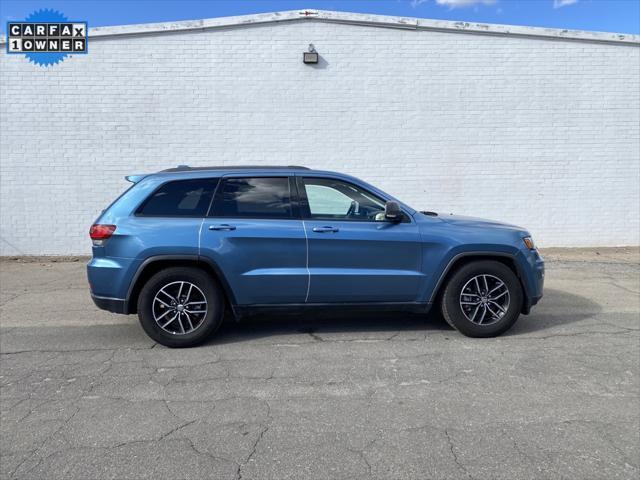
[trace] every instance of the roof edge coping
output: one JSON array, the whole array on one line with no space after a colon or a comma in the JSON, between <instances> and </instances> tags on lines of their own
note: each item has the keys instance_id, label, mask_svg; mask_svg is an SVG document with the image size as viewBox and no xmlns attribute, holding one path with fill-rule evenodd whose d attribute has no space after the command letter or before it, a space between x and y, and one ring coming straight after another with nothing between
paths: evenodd
<instances>
[{"instance_id":1,"label":"roof edge coping","mask_svg":"<svg viewBox=\"0 0 640 480\"><path fill-rule=\"evenodd\" d=\"M640 35L606 32L495 24L417 18L319 10L294 10L288 11L264 13L193 20L139 24L96 27L89 29L89 39L96 39L123 36L171 33L250 26L272 23L299 21L315 21L388 28L394 28L507 36L514 36L549 39L621 44L640 46ZM6 36L0 36L0 44L6 44Z\"/></svg>"}]
</instances>

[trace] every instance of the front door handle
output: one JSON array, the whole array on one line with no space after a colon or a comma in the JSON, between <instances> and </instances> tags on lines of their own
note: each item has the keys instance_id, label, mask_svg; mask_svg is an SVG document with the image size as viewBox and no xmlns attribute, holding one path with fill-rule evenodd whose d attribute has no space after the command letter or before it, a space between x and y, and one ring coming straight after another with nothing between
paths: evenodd
<instances>
[{"instance_id":1,"label":"front door handle","mask_svg":"<svg viewBox=\"0 0 640 480\"><path fill-rule=\"evenodd\" d=\"M324 226L320 227L314 227L312 230L317 233L335 233L339 231L339 228L330 226Z\"/></svg>"},{"instance_id":2,"label":"front door handle","mask_svg":"<svg viewBox=\"0 0 640 480\"><path fill-rule=\"evenodd\" d=\"M219 225L211 225L209 226L209 230L218 231L232 231L236 229L236 227L228 224L221 224Z\"/></svg>"}]
</instances>

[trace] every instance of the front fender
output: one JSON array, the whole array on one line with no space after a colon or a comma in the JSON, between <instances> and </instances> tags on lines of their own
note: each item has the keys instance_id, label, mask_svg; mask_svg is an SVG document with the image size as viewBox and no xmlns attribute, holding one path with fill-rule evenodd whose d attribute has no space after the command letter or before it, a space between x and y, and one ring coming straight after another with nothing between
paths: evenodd
<instances>
[{"instance_id":1,"label":"front fender","mask_svg":"<svg viewBox=\"0 0 640 480\"><path fill-rule=\"evenodd\" d=\"M529 292L530 281L524 271L525 267L525 262L522 253L519 249L505 245L460 245L451 248L442 255L439 260L426 258L426 262L431 262L433 274L428 277L421 300L431 303L435 301L438 294L443 286L444 281L455 266L465 259L471 258L486 259L509 259L515 265L517 275L522 281L526 297Z\"/></svg>"}]
</instances>

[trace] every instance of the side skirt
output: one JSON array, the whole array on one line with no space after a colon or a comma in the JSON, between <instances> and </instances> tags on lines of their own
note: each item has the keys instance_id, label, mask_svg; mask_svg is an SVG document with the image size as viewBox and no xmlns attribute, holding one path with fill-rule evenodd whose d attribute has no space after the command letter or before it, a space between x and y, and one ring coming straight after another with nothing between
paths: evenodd
<instances>
[{"instance_id":1,"label":"side skirt","mask_svg":"<svg viewBox=\"0 0 640 480\"><path fill-rule=\"evenodd\" d=\"M236 319L240 319L251 316L260 314L301 315L312 313L330 313L328 314L367 312L406 312L422 314L427 314L432 305L430 302L371 302L367 303L311 303L289 304L279 304L275 305L269 304L236 305L234 309Z\"/></svg>"}]
</instances>

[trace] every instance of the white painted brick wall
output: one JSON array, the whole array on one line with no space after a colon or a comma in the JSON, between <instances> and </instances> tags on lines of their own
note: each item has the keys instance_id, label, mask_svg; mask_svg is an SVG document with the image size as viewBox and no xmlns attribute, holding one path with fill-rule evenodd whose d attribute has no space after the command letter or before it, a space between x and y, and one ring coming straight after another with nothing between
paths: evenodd
<instances>
[{"instance_id":1,"label":"white painted brick wall","mask_svg":"<svg viewBox=\"0 0 640 480\"><path fill-rule=\"evenodd\" d=\"M72 58L47 69L28 63L24 57L0 54L0 197L0 254L89 254L88 226L105 206L128 185L122 177L127 174L153 171L177 165L263 164L297 164L346 172L370 181L418 208L493 218L526 226L542 246L630 245L640 243L640 50L637 46L516 37L391 29L310 21L205 31L93 39L89 55ZM323 58L319 67L304 66L300 58L311 42Z\"/></svg>"}]
</instances>

